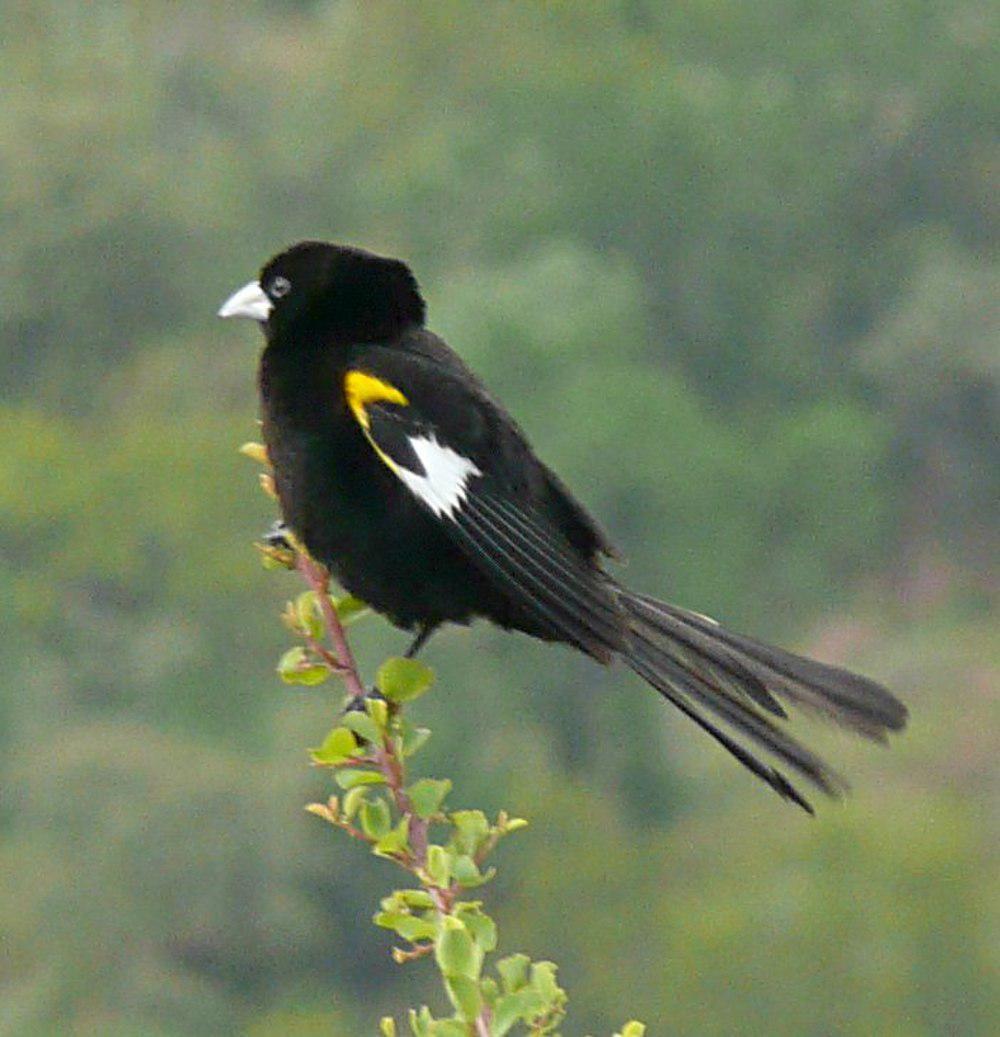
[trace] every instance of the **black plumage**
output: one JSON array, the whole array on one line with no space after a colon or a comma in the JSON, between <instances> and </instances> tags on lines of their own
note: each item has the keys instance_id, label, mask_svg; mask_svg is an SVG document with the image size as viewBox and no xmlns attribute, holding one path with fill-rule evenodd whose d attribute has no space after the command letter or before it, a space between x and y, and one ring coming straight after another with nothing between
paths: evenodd
<instances>
[{"instance_id":1,"label":"black plumage","mask_svg":"<svg viewBox=\"0 0 1000 1037\"><path fill-rule=\"evenodd\" d=\"M809 809L808 803L779 771L755 755L763 750L825 792L836 793L843 784L826 765L787 733L785 703L812 709L873 739L905 724L906 710L886 689L866 678L789 653L724 629L712 619L630 591L603 569L602 559L616 553L605 534L554 473L538 459L514 420L451 349L424 326L425 308L412 272L401 261L322 242L302 242L269 261L256 281L234 295L219 312L224 316L245 315L259 320L267 338L259 373L264 433L284 520L308 549L344 587L403 628L418 631L419 641L445 622L467 623L478 616L548 641L564 642L607 664L618 657L780 794Z\"/></svg>"}]
</instances>

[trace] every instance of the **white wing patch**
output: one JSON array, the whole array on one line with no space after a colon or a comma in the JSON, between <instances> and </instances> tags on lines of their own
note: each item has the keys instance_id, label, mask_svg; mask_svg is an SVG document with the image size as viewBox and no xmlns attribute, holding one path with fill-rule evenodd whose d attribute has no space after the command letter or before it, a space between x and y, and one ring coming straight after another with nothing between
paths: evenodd
<instances>
[{"instance_id":1,"label":"white wing patch","mask_svg":"<svg viewBox=\"0 0 1000 1037\"><path fill-rule=\"evenodd\" d=\"M469 479L482 474L480 470L474 463L438 441L433 436L408 437L409 442L420 461L425 474L419 475L399 465L394 467L395 472L410 490L438 516L451 518L466 498Z\"/></svg>"}]
</instances>

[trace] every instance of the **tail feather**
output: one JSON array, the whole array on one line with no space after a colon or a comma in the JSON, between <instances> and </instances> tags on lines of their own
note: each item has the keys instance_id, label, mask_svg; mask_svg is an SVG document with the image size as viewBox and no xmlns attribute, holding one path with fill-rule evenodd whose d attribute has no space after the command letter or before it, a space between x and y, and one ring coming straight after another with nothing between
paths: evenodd
<instances>
[{"instance_id":1,"label":"tail feather","mask_svg":"<svg viewBox=\"0 0 1000 1037\"><path fill-rule=\"evenodd\" d=\"M899 731L906 725L907 713L905 706L880 684L866 677L789 652L726 629L708 617L661 602L644 595L633 595L629 592L627 598L644 608L654 624L669 636L675 636L682 640L696 632L708 638L708 657L725 667L725 659L733 657L752 667L766 686L800 706L820 711L836 722L874 740L884 741L888 731Z\"/></svg>"},{"instance_id":2,"label":"tail feather","mask_svg":"<svg viewBox=\"0 0 1000 1037\"><path fill-rule=\"evenodd\" d=\"M777 757L826 793L835 795L846 787L844 781L821 760L774 723L770 718L756 709L737 683L729 679L710 663L693 658L690 653L674 651L670 646L655 642L644 632L636 631L628 663L641 662L645 670L658 675L660 683L654 684L662 693L661 683L666 683L713 712L733 728Z\"/></svg>"},{"instance_id":3,"label":"tail feather","mask_svg":"<svg viewBox=\"0 0 1000 1037\"><path fill-rule=\"evenodd\" d=\"M787 779L782 773L759 759L697 711L677 689L672 681L655 668L645 663L639 655L629 658L629 664L638 674L659 691L680 710L727 750L750 771L765 782L781 796L795 803L810 814L814 813L812 806Z\"/></svg>"},{"instance_id":4,"label":"tail feather","mask_svg":"<svg viewBox=\"0 0 1000 1037\"><path fill-rule=\"evenodd\" d=\"M755 745L778 758L823 792L836 796L847 786L822 760L790 736L775 720L787 717L777 695L796 705L812 708L870 738L883 741L887 730L898 730L905 724L906 710L887 690L866 678L798 656L723 629L714 620L620 588L619 599L627 617L628 635L623 657L630 667L711 735L751 771L784 796L811 812L811 807L782 774L756 757L750 750L707 720L699 707L706 708Z\"/></svg>"}]
</instances>

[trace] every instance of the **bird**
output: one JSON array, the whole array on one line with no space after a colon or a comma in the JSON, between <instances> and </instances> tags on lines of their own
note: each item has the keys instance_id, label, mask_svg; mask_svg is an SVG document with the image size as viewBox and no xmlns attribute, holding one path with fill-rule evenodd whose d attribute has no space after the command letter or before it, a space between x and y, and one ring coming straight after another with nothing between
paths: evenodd
<instances>
[{"instance_id":1,"label":"bird","mask_svg":"<svg viewBox=\"0 0 1000 1037\"><path fill-rule=\"evenodd\" d=\"M623 662L780 796L812 813L813 807L786 773L833 797L846 790L844 779L788 731L788 705L815 713L878 742L906 726L907 707L875 680L767 644L727 628L709 616L627 588L608 569L619 553L601 527L553 470L538 457L519 425L455 351L426 326L426 306L416 279L406 262L353 246L307 239L271 257L254 279L231 295L217 312L223 318L242 317L257 321L265 337L258 370L263 435L284 525L342 587L415 637L407 654L412 657L441 625L478 619L579 650L600 663Z\"/></svg>"}]
</instances>

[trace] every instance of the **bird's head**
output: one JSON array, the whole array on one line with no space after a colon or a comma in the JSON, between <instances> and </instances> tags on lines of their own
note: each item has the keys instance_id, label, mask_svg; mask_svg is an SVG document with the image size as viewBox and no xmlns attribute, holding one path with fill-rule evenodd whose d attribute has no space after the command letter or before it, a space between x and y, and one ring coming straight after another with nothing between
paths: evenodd
<instances>
[{"instance_id":1,"label":"bird's head","mask_svg":"<svg viewBox=\"0 0 1000 1037\"><path fill-rule=\"evenodd\" d=\"M355 248L323 242L305 240L274 256L263 268L258 280L252 281L229 297L217 313L221 317L247 317L260 322L270 342L326 345L338 342L382 341L394 337L408 327L424 323L425 307L415 279L405 262Z\"/></svg>"}]
</instances>

